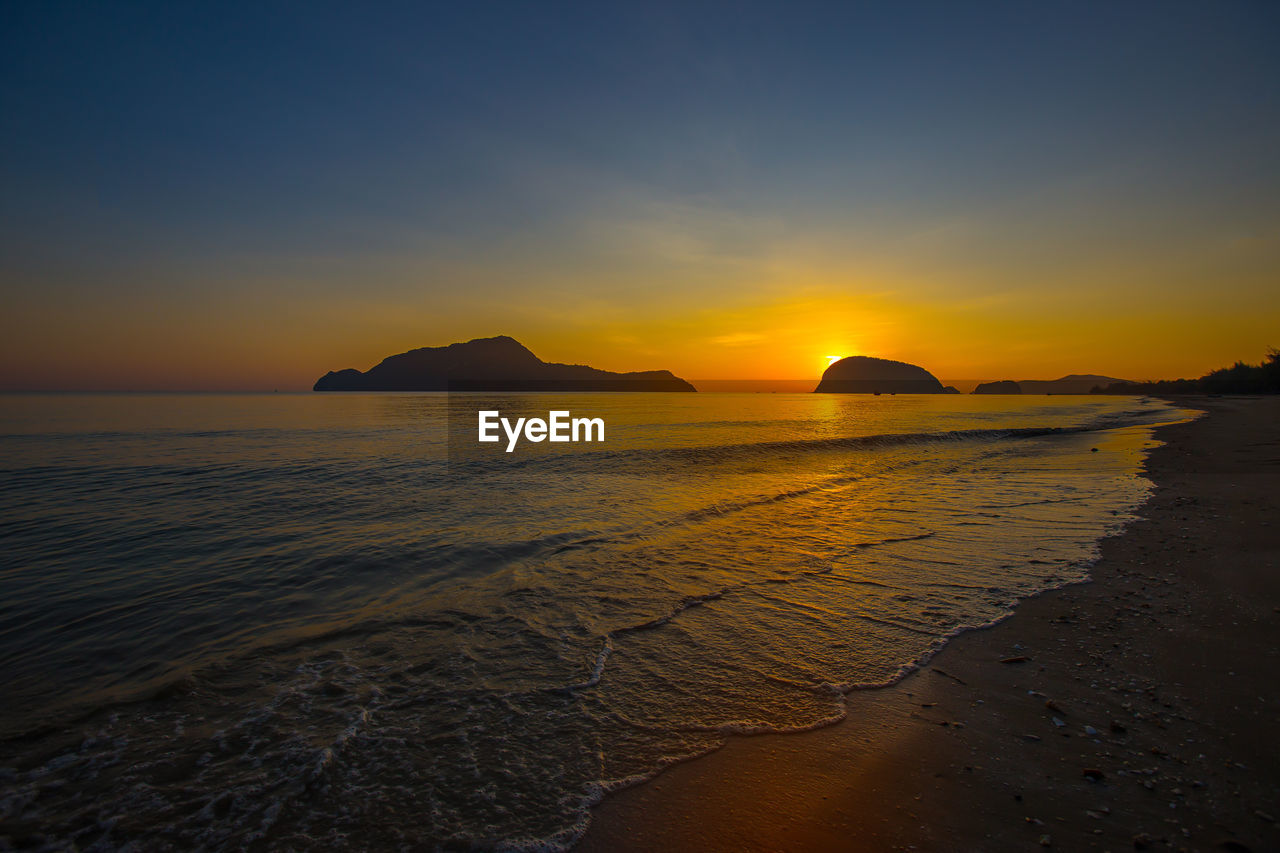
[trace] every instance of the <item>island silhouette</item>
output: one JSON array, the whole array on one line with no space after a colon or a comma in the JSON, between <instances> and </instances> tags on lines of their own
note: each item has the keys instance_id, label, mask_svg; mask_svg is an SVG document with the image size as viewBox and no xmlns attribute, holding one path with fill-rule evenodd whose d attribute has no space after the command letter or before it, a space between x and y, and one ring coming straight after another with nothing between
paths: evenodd
<instances>
[{"instance_id":1,"label":"island silhouette","mask_svg":"<svg viewBox=\"0 0 1280 853\"><path fill-rule=\"evenodd\" d=\"M694 386L666 370L658 370L618 373L596 369L588 366L544 362L513 338L503 335L437 347L425 347L390 356L365 372L351 368L327 373L314 384L313 391L561 391L584 392L613 391L697 391Z\"/></svg>"},{"instance_id":2,"label":"island silhouette","mask_svg":"<svg viewBox=\"0 0 1280 853\"><path fill-rule=\"evenodd\" d=\"M980 384L974 389L973 394L1055 394L1074 395L1089 394L1096 387L1127 381L1095 374L1070 374L1055 380L1002 380Z\"/></svg>"},{"instance_id":3,"label":"island silhouette","mask_svg":"<svg viewBox=\"0 0 1280 853\"><path fill-rule=\"evenodd\" d=\"M494 392L554 391L569 392L627 391L696 392L694 385L666 370L613 372L582 365L544 362L513 337L502 335L435 347L422 347L387 357L366 372L351 368L326 373L313 385L313 391L471 391ZM1280 390L1280 352L1272 348L1260 366L1240 362L1193 380L1184 379L1142 383L1096 374L1070 374L1054 380L1001 380L979 383L971 393L978 395L1200 393L1274 393ZM959 394L953 386L944 386L931 372L915 364L868 356L850 356L834 362L824 372L814 393L901 394Z\"/></svg>"},{"instance_id":4,"label":"island silhouette","mask_svg":"<svg viewBox=\"0 0 1280 853\"><path fill-rule=\"evenodd\" d=\"M928 371L921 367L903 362L866 356L850 356L832 363L824 373L814 393L853 393L892 394L901 393L924 394L958 393L953 387L945 386Z\"/></svg>"},{"instance_id":5,"label":"island silhouette","mask_svg":"<svg viewBox=\"0 0 1280 853\"><path fill-rule=\"evenodd\" d=\"M1021 387L1017 381L1009 380L1000 380L991 382L981 383L971 392L974 394L1023 394Z\"/></svg>"}]
</instances>

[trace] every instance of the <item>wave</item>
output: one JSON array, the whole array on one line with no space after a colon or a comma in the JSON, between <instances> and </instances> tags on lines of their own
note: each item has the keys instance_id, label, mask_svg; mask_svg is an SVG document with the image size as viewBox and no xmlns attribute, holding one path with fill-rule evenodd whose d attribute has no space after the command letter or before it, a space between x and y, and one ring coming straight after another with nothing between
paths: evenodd
<instances>
[{"instance_id":1,"label":"wave","mask_svg":"<svg viewBox=\"0 0 1280 853\"><path fill-rule=\"evenodd\" d=\"M818 453L842 450L871 450L943 443L1012 441L1066 435L1077 435L1137 426L1157 426L1170 421L1167 409L1153 408L1098 415L1089 423L1066 426L992 427L927 432L888 433L808 439L766 440L680 447L638 447L615 449L588 449L577 446L572 454L540 454L523 456L479 457L456 453L450 447L449 469L452 476L471 476L490 472L501 473L525 467L560 468L601 467L631 463L671 462L690 465L720 463L739 457Z\"/></svg>"},{"instance_id":2,"label":"wave","mask_svg":"<svg viewBox=\"0 0 1280 853\"><path fill-rule=\"evenodd\" d=\"M299 563L294 570L270 580L272 587L312 589L329 579L350 578L355 570L372 579L382 567L400 566L402 581L377 597L387 617L318 631L287 618L252 638L243 630L192 650L193 657L171 671L178 681L208 661L241 659L288 646L301 634L307 644L335 636L377 630L417 621L393 615L407 612L424 597L462 580L498 574L514 566L647 541L706 523L725 520L753 509L804 498L872 478L901 476L914 467L943 461L933 456L888 459L869 472L828 476L799 487L711 502L661 517L607 527L560 531L532 538L470 542L441 541L400 546L384 544L354 552L337 553ZM1138 415L1161 414L1153 410L1132 410L1119 417L1100 418L1090 425L977 429L886 434L788 441L769 441L701 448L635 449L574 454L573 463L592 456L591 464L608 465L608 460L677 457L687 463L696 454L757 454L886 448L945 443L991 443L1086 433L1131 424ZM926 530L903 536L884 536L846 543L838 557L885 545L927 539L935 534ZM677 603L672 610L628 631L661 625L684 610L726 593L726 588ZM128 703L165 686L150 680L141 692L123 694L118 701ZM243 470L223 470L218 467L219 477L230 482L249 475ZM1062 499L982 505L989 509L1002 509ZM314 477L325 465L296 466L301 474ZM537 458L498 463L504 469L509 464L539 464ZM173 467L171 474L191 473L190 467ZM240 651L228 657L229 645L240 645ZM776 577L766 582L787 582Z\"/></svg>"}]
</instances>

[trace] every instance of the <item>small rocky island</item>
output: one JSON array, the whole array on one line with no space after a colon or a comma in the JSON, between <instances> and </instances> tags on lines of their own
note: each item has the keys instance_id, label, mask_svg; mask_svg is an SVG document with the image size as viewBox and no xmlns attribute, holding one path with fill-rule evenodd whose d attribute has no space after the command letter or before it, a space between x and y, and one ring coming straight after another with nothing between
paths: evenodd
<instances>
[{"instance_id":1,"label":"small rocky island","mask_svg":"<svg viewBox=\"0 0 1280 853\"><path fill-rule=\"evenodd\" d=\"M665 370L614 373L585 366L544 362L516 340L507 335L473 340L441 347L426 347L391 356L365 372L353 369L328 372L315 383L313 391L558 391L581 392L616 391L697 391L691 384Z\"/></svg>"},{"instance_id":2,"label":"small rocky island","mask_svg":"<svg viewBox=\"0 0 1280 853\"><path fill-rule=\"evenodd\" d=\"M940 381L924 368L902 362L865 356L854 356L841 359L829 365L814 393L855 393L890 394L903 393L926 394L959 393L953 388L943 386Z\"/></svg>"},{"instance_id":3,"label":"small rocky island","mask_svg":"<svg viewBox=\"0 0 1280 853\"><path fill-rule=\"evenodd\" d=\"M973 394L994 394L998 395L1011 394L1022 394L1022 389L1018 382L1011 380L1000 380L991 382L981 383L974 388Z\"/></svg>"}]
</instances>

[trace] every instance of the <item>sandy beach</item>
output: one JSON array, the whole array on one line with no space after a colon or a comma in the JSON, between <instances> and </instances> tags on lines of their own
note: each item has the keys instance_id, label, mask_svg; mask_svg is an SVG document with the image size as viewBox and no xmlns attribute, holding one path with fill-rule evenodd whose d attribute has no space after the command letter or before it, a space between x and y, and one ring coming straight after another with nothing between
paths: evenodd
<instances>
[{"instance_id":1,"label":"sandy beach","mask_svg":"<svg viewBox=\"0 0 1280 853\"><path fill-rule=\"evenodd\" d=\"M1124 534L1106 540L1091 580L1024 600L1014 615L992 628L962 634L922 668L890 688L849 695L847 720L803 735L735 737L722 749L604 800L577 849L584 851L684 850L1280 850L1280 560L1276 496L1280 491L1280 398L1178 400L1208 413L1195 421L1161 429L1146 472L1158 487Z\"/></svg>"}]
</instances>

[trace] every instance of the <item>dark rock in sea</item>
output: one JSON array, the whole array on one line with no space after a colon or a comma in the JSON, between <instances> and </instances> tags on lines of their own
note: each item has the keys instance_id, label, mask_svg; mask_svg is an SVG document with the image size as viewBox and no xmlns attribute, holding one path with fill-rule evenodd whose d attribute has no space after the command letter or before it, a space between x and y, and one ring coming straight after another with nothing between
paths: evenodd
<instances>
[{"instance_id":1,"label":"dark rock in sea","mask_svg":"<svg viewBox=\"0 0 1280 853\"><path fill-rule=\"evenodd\" d=\"M1224 851L1227 853L1252 853L1251 848L1233 839L1225 839L1216 844L1214 849Z\"/></svg>"},{"instance_id":2,"label":"dark rock in sea","mask_svg":"<svg viewBox=\"0 0 1280 853\"><path fill-rule=\"evenodd\" d=\"M839 360L828 367L814 392L819 393L945 393L943 386L933 375L923 368L902 362L863 356L854 356Z\"/></svg>"},{"instance_id":3,"label":"dark rock in sea","mask_svg":"<svg viewBox=\"0 0 1280 853\"><path fill-rule=\"evenodd\" d=\"M543 362L529 350L511 337L499 336L438 347L424 347L388 357L366 372L350 369L327 373L314 384L314 391L562 391L585 392L610 391L696 391L692 385L665 370L616 373L584 366Z\"/></svg>"},{"instance_id":4,"label":"dark rock in sea","mask_svg":"<svg viewBox=\"0 0 1280 853\"><path fill-rule=\"evenodd\" d=\"M948 394L958 394L962 393L958 389L953 386L948 385L944 387L941 393Z\"/></svg>"},{"instance_id":5,"label":"dark rock in sea","mask_svg":"<svg viewBox=\"0 0 1280 853\"><path fill-rule=\"evenodd\" d=\"M1011 380L1002 380L993 382L983 383L979 384L972 393L975 394L1021 394L1022 390L1018 382Z\"/></svg>"}]
</instances>

